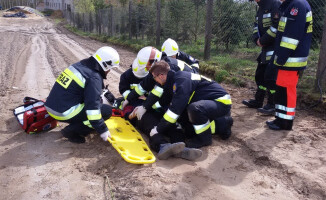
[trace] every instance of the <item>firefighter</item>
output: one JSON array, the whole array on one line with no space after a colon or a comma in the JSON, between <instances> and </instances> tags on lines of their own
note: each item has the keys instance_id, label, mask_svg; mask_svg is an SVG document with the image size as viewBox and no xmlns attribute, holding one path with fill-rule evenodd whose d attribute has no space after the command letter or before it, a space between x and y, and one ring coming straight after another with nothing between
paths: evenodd
<instances>
[{"instance_id":1,"label":"firefighter","mask_svg":"<svg viewBox=\"0 0 326 200\"><path fill-rule=\"evenodd\" d=\"M191 56L185 53L186 52L179 51L179 49L178 45L174 39L168 38L163 44L161 48L161 51L165 53L168 56L185 62L193 68L197 72L199 72L199 61Z\"/></svg>"},{"instance_id":2,"label":"firefighter","mask_svg":"<svg viewBox=\"0 0 326 200\"><path fill-rule=\"evenodd\" d=\"M121 103L127 98L129 94L148 74L148 72L145 65L143 65L143 66L138 63L138 59L136 58L133 62L129 69L125 71L125 72L121 74L119 84L119 91L123 98L117 103L116 107L120 108L121 110L122 106ZM132 111L134 107L141 105L148 94L146 92L144 95L140 96L136 100L131 102L129 106L128 113Z\"/></svg>"},{"instance_id":3,"label":"firefighter","mask_svg":"<svg viewBox=\"0 0 326 200\"><path fill-rule=\"evenodd\" d=\"M141 120L137 120L136 116L130 114L136 106L142 105L143 102L147 95L145 92L145 96L141 96L138 100L133 101L127 106L124 107L123 111L126 118L142 132L149 137L149 142L150 146L154 151L158 153L157 156L160 160L164 160L169 158L173 156L182 158L188 160L195 160L202 156L202 151L198 149L186 148L184 142L185 138L183 133L181 129L176 126L172 127L167 131L162 134L157 134L151 138L150 133L151 129L158 124L164 113L160 110L149 109L149 111L145 113ZM144 79L149 73L145 65L141 65L137 57L131 66L131 68L124 72L120 77L119 90L125 100L128 96L132 89Z\"/></svg>"},{"instance_id":4,"label":"firefighter","mask_svg":"<svg viewBox=\"0 0 326 200\"><path fill-rule=\"evenodd\" d=\"M57 79L45 103L45 106L50 116L59 121L68 123L70 124L61 130L62 135L67 138L70 142L77 143L85 143L85 138L91 131L95 129L102 139L106 142L108 137L111 137L110 133L104 121L110 117L112 113L112 107L101 103L101 94L104 87L103 81L111 69L119 66L119 55L115 49L106 46L97 50L94 55L81 61L71 65L62 72Z\"/></svg>"},{"instance_id":5,"label":"firefighter","mask_svg":"<svg viewBox=\"0 0 326 200\"><path fill-rule=\"evenodd\" d=\"M282 3L280 7L281 16L278 27L278 30L275 41L275 58L273 64L278 70L276 82L275 105L275 120L266 122L269 128L275 130L292 130L293 122L295 116L296 100L297 97L296 92L296 87L298 82L299 76L306 67L308 58L312 34L312 26L313 22L311 8L309 4L306 0L282 0Z\"/></svg>"},{"instance_id":6,"label":"firefighter","mask_svg":"<svg viewBox=\"0 0 326 200\"><path fill-rule=\"evenodd\" d=\"M153 128L150 133L151 136L167 131L171 126L175 125L179 117L185 112L189 115L189 120L192 124L196 135L188 141L186 141L186 146L190 148L198 148L212 144L212 134L217 130L222 132L217 132L223 139L227 139L231 133L231 127L233 123L232 117L227 116L230 112L232 102L229 94L217 83L201 75L188 72L180 71L176 72L170 69L169 65L164 61L158 61L150 70L150 72L157 83L164 87L164 91L169 90L173 91L173 96L168 108L158 125ZM225 120L216 120L225 126L224 130L220 130L219 124L215 124L215 119L219 119L222 118Z\"/></svg>"},{"instance_id":7,"label":"firefighter","mask_svg":"<svg viewBox=\"0 0 326 200\"><path fill-rule=\"evenodd\" d=\"M125 101L123 102L122 109L131 102L134 101L147 92L150 92L144 103L142 108L137 109L137 116L140 121L142 115L149 109L153 108L157 109L163 106L159 103L169 102L172 95L168 93L170 91L165 91L163 96L163 89L160 85L156 83L151 74L149 73L128 95ZM196 71L190 66L184 62L170 57L166 56L166 54L161 52L153 47L144 47L138 52L137 57L137 61L139 65L145 65L148 72L154 63L161 60L165 60L169 65L172 70L177 71L187 71L196 73Z\"/></svg>"},{"instance_id":8,"label":"firefighter","mask_svg":"<svg viewBox=\"0 0 326 200\"><path fill-rule=\"evenodd\" d=\"M273 60L274 47L274 43L277 31L277 26L279 19L280 15L278 9L281 3L279 0L254 0L258 3L259 8L256 14L256 20L254 24L253 34L253 38L254 42L257 46L261 47L261 52L257 59L258 64L255 75L255 79L257 86L257 88L254 99L247 100L243 100L242 103L250 108L258 108L258 111L266 114L273 115L275 110L274 101L276 70L272 65L271 61ZM265 95L267 92L267 104L263 106Z\"/></svg>"}]
</instances>

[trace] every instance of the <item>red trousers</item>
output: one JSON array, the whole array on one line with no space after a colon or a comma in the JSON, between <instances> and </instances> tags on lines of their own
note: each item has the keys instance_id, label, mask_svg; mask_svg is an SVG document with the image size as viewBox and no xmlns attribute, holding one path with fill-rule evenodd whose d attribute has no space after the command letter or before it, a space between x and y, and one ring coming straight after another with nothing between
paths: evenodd
<instances>
[{"instance_id":1,"label":"red trousers","mask_svg":"<svg viewBox=\"0 0 326 200\"><path fill-rule=\"evenodd\" d=\"M297 85L299 76L297 71L278 70L278 73L276 83L276 91L274 99L275 103L275 116L281 120L289 120L292 122L294 118L295 114L296 102L297 97L296 90Z\"/></svg>"}]
</instances>

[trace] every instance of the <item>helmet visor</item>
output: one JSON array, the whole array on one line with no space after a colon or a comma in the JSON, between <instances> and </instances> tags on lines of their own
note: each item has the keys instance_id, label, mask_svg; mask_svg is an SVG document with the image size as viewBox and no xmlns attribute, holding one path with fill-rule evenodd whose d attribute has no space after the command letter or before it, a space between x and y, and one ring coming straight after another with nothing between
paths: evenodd
<instances>
[{"instance_id":1,"label":"helmet visor","mask_svg":"<svg viewBox=\"0 0 326 200\"><path fill-rule=\"evenodd\" d=\"M153 63L157 61L155 58L156 54L156 49L153 47L151 50L151 51L150 55L149 60L146 66L147 71L149 71L153 64Z\"/></svg>"},{"instance_id":2,"label":"helmet visor","mask_svg":"<svg viewBox=\"0 0 326 200\"><path fill-rule=\"evenodd\" d=\"M110 69L119 67L119 64L113 64L112 66L112 61L111 60L109 61L102 62L103 65L105 69L109 70Z\"/></svg>"}]
</instances>

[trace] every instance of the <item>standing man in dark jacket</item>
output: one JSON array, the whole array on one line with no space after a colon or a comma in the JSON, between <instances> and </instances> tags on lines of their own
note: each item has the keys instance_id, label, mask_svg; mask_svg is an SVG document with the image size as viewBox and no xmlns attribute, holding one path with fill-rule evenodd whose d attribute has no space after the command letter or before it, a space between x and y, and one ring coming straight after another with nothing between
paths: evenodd
<instances>
[{"instance_id":1,"label":"standing man in dark jacket","mask_svg":"<svg viewBox=\"0 0 326 200\"><path fill-rule=\"evenodd\" d=\"M215 124L214 120L225 116L230 113L231 105L232 104L230 95L217 83L201 75L188 72L180 71L176 72L170 69L169 65L164 61L159 61L151 68L150 72L157 83L164 87L164 91L172 90L173 94L172 99L167 110L158 125L151 130L150 134L152 137L156 134L164 132L174 125L175 125L181 115L185 112L188 114L189 119L192 124L196 134L190 141L186 142L186 146L192 148L198 148L212 144L212 133L215 133L220 128L220 124ZM227 124L224 131L218 134L225 140L230 136L231 132L230 132L233 121L231 117L227 117L222 123L224 127Z\"/></svg>"},{"instance_id":2,"label":"standing man in dark jacket","mask_svg":"<svg viewBox=\"0 0 326 200\"><path fill-rule=\"evenodd\" d=\"M261 52L257 59L258 65L256 70L255 79L257 86L257 90L255 94L255 99L248 100L244 100L243 103L250 108L258 108L258 111L262 112L266 114L274 114L274 97L275 89L276 69L273 69L272 62L272 56L274 52L274 43L277 31L277 27L280 15L278 9L281 3L279 0L255 0L259 6L256 16L256 20L254 24L253 37L254 41L257 46L261 47ZM266 91L268 96L267 100L267 104L262 108Z\"/></svg>"},{"instance_id":3,"label":"standing man in dark jacket","mask_svg":"<svg viewBox=\"0 0 326 200\"><path fill-rule=\"evenodd\" d=\"M275 42L275 52L274 67L278 69L278 72L276 82L275 105L275 115L276 119L272 121L266 122L269 128L275 130L292 130L293 122L295 116L296 100L296 88L298 81L300 72L306 69L310 46L313 28L312 27L313 22L311 8L309 4L306 0L281 0L282 4L280 7L281 16L278 27L278 31Z\"/></svg>"},{"instance_id":4,"label":"standing man in dark jacket","mask_svg":"<svg viewBox=\"0 0 326 200\"><path fill-rule=\"evenodd\" d=\"M62 135L72 142L77 143L85 143L85 138L94 128L105 142L109 136L111 138L110 133L104 121L110 117L112 113L112 108L108 105L101 104L101 94L104 87L103 81L111 68L119 66L119 55L115 49L106 46L97 50L94 55L70 66L61 73L57 79L46 101L45 106L49 114L50 115L57 120L68 123L70 124L63 129L62 130Z\"/></svg>"}]
</instances>

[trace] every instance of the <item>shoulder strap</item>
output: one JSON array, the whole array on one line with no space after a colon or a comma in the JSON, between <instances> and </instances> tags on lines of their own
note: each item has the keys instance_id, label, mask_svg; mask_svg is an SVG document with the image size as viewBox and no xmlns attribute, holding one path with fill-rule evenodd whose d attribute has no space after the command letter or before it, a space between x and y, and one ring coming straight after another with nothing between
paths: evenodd
<instances>
[{"instance_id":1,"label":"shoulder strap","mask_svg":"<svg viewBox=\"0 0 326 200\"><path fill-rule=\"evenodd\" d=\"M36 102L42 101L37 99L36 99L32 97L27 97L29 96L25 97L24 96L23 103Z\"/></svg>"}]
</instances>

